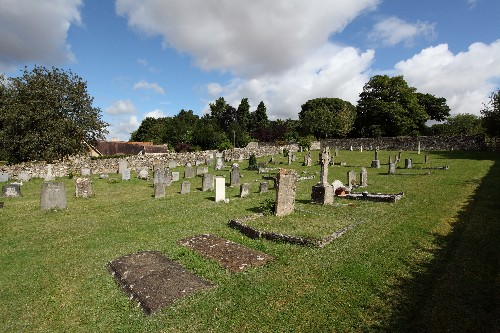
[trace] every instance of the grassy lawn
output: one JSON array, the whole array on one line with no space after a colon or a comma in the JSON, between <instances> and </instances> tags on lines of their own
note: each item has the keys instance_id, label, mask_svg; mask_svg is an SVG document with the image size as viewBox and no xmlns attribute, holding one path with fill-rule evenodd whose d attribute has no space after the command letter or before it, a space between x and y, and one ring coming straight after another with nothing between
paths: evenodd
<instances>
[{"instance_id":1,"label":"grassy lawn","mask_svg":"<svg viewBox=\"0 0 500 333\"><path fill-rule=\"evenodd\" d=\"M309 204L311 188L319 179L299 181L297 186L296 211L288 217L267 216L251 223L265 230L312 238L322 238L347 225L364 222L323 248L305 247L270 241L249 239L227 225L230 219L252 215L274 197L275 191L257 194L262 175L242 169L242 182L251 182L251 196L241 199L237 188L227 188L228 204L214 202L214 192L201 192L201 177L192 179L191 194L180 195L180 181L167 188L167 198L154 200L151 182L136 180L112 182L93 177L94 198L78 199L74 197L74 179L57 179L67 184L68 209L61 211L39 211L41 180L32 180L22 186L22 198L2 198L6 205L0 211L0 332L344 332L348 331L421 332L496 332L500 327L499 317L500 281L499 271L500 245L500 155L480 152L429 152L429 164L423 164L424 155L404 151L402 158L413 158L414 168L448 166L450 170L414 170L397 169L398 175L387 175L389 154L393 156L398 152L380 151L381 169L369 168L374 152L341 151L335 162L346 162L348 166L334 166L329 169L329 182L337 179L346 182L348 170L360 171L363 165L368 167L368 192L393 193L404 192L405 196L398 203L378 203L335 199L333 207ZM192 272L214 283L218 287L194 294L151 316L145 316L117 285L105 267L109 260L141 250L158 250L183 265ZM180 239L206 233L216 235L274 256L275 260L264 267L233 274L177 243ZM319 172L319 166L302 167L303 153L291 167L310 175ZM276 156L276 160L285 162L285 158ZM317 160L317 152L313 152L313 160Z\"/></svg>"}]
</instances>

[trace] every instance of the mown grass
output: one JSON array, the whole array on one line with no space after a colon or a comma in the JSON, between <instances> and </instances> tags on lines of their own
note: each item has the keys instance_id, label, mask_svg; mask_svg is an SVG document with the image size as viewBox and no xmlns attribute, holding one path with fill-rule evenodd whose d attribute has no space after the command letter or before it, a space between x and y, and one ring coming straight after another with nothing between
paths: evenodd
<instances>
[{"instance_id":1,"label":"mown grass","mask_svg":"<svg viewBox=\"0 0 500 333\"><path fill-rule=\"evenodd\" d=\"M413 158L415 168L449 165L449 170L437 170L428 175L387 175L387 157L397 153L381 151L382 169L368 169L368 191L387 193L405 192L404 198L395 204L381 203L336 201L332 207L309 204L311 188L319 179L299 181L297 188L297 211L288 217L280 218L270 216L255 222L267 230L321 239L349 223L365 222L322 249L247 238L226 225L229 219L246 216L258 211L265 201L274 199L274 191L261 195L257 193L261 175L244 169L242 181L252 183L251 196L238 199L239 188L227 188L228 204L214 203L214 192L201 192L201 178L192 179L192 194L180 195L180 182L167 189L166 199L153 199L151 183L135 179L115 183L93 177L94 198L74 199L74 180L62 179L67 185L68 209L61 211L39 211L39 197L42 180L34 180L22 185L23 198L2 198L6 205L0 211L0 332L244 332L277 332L414 331L493 332L499 329L499 286L498 263L500 243L499 212L500 157L496 154L475 152L432 152L428 166L423 164L423 155L404 151L403 158ZM106 269L107 261L141 250L159 250L200 276L213 282L217 287L180 300L172 307L147 316L122 292ZM216 264L177 244L179 239L204 233L211 233L272 255L276 259L262 268L231 274ZM348 167L330 167L329 180L339 179L345 182L347 171L369 165L374 153L341 151L335 162L347 162ZM313 174L319 171L319 166L302 167L303 154L291 167ZM398 169L398 173L424 173L424 171Z\"/></svg>"}]
</instances>

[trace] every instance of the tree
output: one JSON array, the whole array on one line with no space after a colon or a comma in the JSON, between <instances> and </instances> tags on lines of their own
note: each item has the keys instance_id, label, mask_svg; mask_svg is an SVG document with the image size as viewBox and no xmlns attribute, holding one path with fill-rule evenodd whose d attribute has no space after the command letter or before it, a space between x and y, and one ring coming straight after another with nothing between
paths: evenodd
<instances>
[{"instance_id":1,"label":"tree","mask_svg":"<svg viewBox=\"0 0 500 333\"><path fill-rule=\"evenodd\" d=\"M352 130L356 116L356 107L348 102L338 98L318 98L307 101L303 104L299 113L300 126L304 135L313 135L319 139L337 137L344 137Z\"/></svg>"},{"instance_id":2,"label":"tree","mask_svg":"<svg viewBox=\"0 0 500 333\"><path fill-rule=\"evenodd\" d=\"M243 98L240 103L236 111L236 120L242 129L246 132L249 130L250 114L250 105L248 101L248 98Z\"/></svg>"},{"instance_id":3,"label":"tree","mask_svg":"<svg viewBox=\"0 0 500 333\"><path fill-rule=\"evenodd\" d=\"M61 159L70 155L84 153L89 150L87 144L95 145L98 140L102 140L107 132L106 128L108 124L101 120L101 109L92 106L93 98L88 94L86 82L72 72L55 68L49 69L36 65L30 72L26 67L20 77L9 78L3 87L0 105L0 145L9 161L14 163L32 160L44 160L49 161Z\"/></svg>"},{"instance_id":4,"label":"tree","mask_svg":"<svg viewBox=\"0 0 500 333\"><path fill-rule=\"evenodd\" d=\"M454 116L448 117L445 123L432 125L431 130L433 135L476 135L484 133L481 117L471 114L458 114Z\"/></svg>"},{"instance_id":5,"label":"tree","mask_svg":"<svg viewBox=\"0 0 500 333\"><path fill-rule=\"evenodd\" d=\"M450 108L446 103L446 99L442 97L438 98L433 95L420 93L417 92L416 95L419 103L424 109L427 114L431 120L442 121L446 120L446 118L450 116Z\"/></svg>"},{"instance_id":6,"label":"tree","mask_svg":"<svg viewBox=\"0 0 500 333\"><path fill-rule=\"evenodd\" d=\"M490 97L490 101L484 105L484 108L480 111L483 117L483 125L487 134L491 136L500 137L500 88L496 93L492 93Z\"/></svg>"},{"instance_id":7,"label":"tree","mask_svg":"<svg viewBox=\"0 0 500 333\"><path fill-rule=\"evenodd\" d=\"M265 133L270 123L268 119L266 107L262 100L258 105L256 110L250 114L250 130L253 137L262 141L266 141L261 139L263 138L261 134Z\"/></svg>"},{"instance_id":8,"label":"tree","mask_svg":"<svg viewBox=\"0 0 500 333\"><path fill-rule=\"evenodd\" d=\"M408 85L402 76L390 77L386 75L378 75L371 78L369 82L365 85L359 99L357 109L357 115L355 123L355 131L358 136L374 137L383 136L418 135L420 129L424 127L426 121L429 117L425 111L424 107L420 105L417 97L415 93L416 89Z\"/></svg>"}]
</instances>

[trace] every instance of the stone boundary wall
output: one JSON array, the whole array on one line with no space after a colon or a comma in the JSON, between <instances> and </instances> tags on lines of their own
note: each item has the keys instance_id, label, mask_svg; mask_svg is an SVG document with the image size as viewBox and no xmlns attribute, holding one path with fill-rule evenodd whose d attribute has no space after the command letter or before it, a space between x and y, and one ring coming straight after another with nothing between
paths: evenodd
<instances>
[{"instance_id":1,"label":"stone boundary wall","mask_svg":"<svg viewBox=\"0 0 500 333\"><path fill-rule=\"evenodd\" d=\"M315 150L327 146L332 149L349 150L351 146L355 150L359 150L362 145L365 150L378 148L382 150L392 150L415 151L420 141L421 151L444 150L488 150L486 138L482 136L463 136L449 137L441 136L419 137L364 138L331 139L314 142L311 148ZM221 155L226 162L236 162L246 160L252 153L258 157L282 154L285 149L291 152L297 152L301 150L297 143L278 147L275 143L252 142L247 147L225 150L222 154L215 150L187 153L178 153L172 152L164 154L130 156L122 157L128 161L128 167L137 174L143 167L152 170L153 166L161 162L167 166L169 161L175 161L178 165L193 164L206 164L209 159L214 160ZM57 177L67 176L71 174L79 175L82 168L90 168L93 174L110 173L117 173L120 158L102 159L93 160L87 156L80 156L67 159L53 164L53 174ZM41 161L11 165L1 166L0 171L8 172L11 179L15 179L21 171L26 171L33 177L45 178L47 162Z\"/></svg>"}]
</instances>

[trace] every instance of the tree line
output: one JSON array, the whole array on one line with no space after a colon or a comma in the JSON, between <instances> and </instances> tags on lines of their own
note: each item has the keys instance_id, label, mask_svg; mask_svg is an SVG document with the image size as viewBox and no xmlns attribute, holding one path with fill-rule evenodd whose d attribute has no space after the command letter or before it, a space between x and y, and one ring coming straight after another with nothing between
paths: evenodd
<instances>
[{"instance_id":1,"label":"tree line","mask_svg":"<svg viewBox=\"0 0 500 333\"><path fill-rule=\"evenodd\" d=\"M450 110L444 98L418 92L407 84L402 76L377 75L371 78L365 85L356 106L342 99L329 97L312 99L302 104L298 120L286 119L269 120L264 102L260 102L255 110L250 110L249 99L243 98L237 107L233 107L221 97L209 105L209 112L201 117L190 111L182 110L173 117L145 118L137 130L131 133L130 141L152 142L156 144L166 144L178 151L189 151L201 149L227 149L233 147L245 147L249 141L272 141L280 143L297 142L306 148L312 140L328 138L397 136L402 135L430 135L487 134L491 136L500 136L500 90L493 93L488 103L484 104L480 117L469 114L450 115ZM101 119L102 111L93 106L93 98L87 93L87 83L76 74L56 68L47 69L41 66L36 66L31 70L25 67L20 76L8 78L0 73L0 160L6 160L11 163L38 160L52 161L87 152L89 147L104 139L108 124ZM427 120L434 120L442 123L426 126Z\"/></svg>"}]
</instances>

